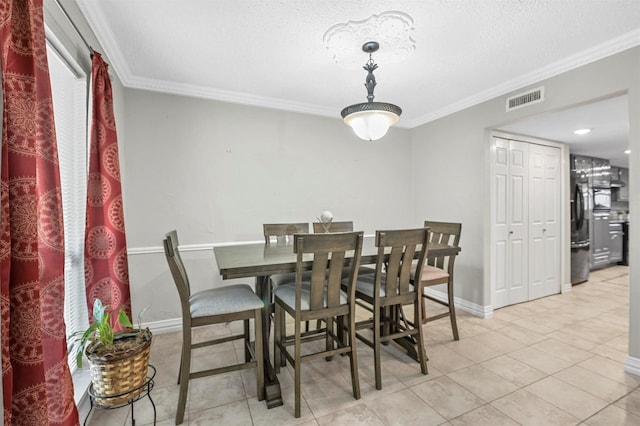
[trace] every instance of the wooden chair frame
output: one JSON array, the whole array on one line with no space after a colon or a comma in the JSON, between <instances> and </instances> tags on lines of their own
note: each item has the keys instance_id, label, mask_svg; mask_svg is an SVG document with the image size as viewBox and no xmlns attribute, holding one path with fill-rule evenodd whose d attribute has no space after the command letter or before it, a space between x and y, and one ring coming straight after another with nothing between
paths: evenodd
<instances>
[{"instance_id":1,"label":"wooden chair frame","mask_svg":"<svg viewBox=\"0 0 640 426\"><path fill-rule=\"evenodd\" d=\"M305 222L301 223L273 223L263 224L263 231L265 242L265 244L270 245L271 241L271 237L291 237L295 234L309 233L309 224Z\"/></svg>"},{"instance_id":2,"label":"wooden chair frame","mask_svg":"<svg viewBox=\"0 0 640 426\"><path fill-rule=\"evenodd\" d=\"M434 321L449 316L451 324L454 340L459 340L459 335L456 317L454 295L454 264L457 256L447 256L441 256L428 259L427 264L439 268L448 273L448 277L437 280L420 282L423 288L441 284L447 284L447 302L440 300L423 293L424 298L435 302L447 307L447 312L434 315L427 317L425 304L423 304L423 323ZM425 221L424 226L430 228L431 232L430 243L439 243L459 247L462 223L429 221Z\"/></svg>"},{"instance_id":3,"label":"wooden chair frame","mask_svg":"<svg viewBox=\"0 0 640 426\"><path fill-rule=\"evenodd\" d=\"M257 400L264 400L264 384L262 330L262 308L198 317L192 317L190 307L191 291L187 273L179 252L177 232L175 230L166 234L163 244L167 261L178 291L181 305L183 338L178 381L180 386L176 419L176 424L183 423L189 380L223 373L251 368L256 368L257 384ZM191 372L191 351L197 349L216 344L223 343L244 338L245 362L227 366L195 372ZM232 322L233 321L244 321L243 333L192 344L192 329L202 326ZM250 343L250 319L254 319L255 344Z\"/></svg>"},{"instance_id":4,"label":"wooden chair frame","mask_svg":"<svg viewBox=\"0 0 640 426\"><path fill-rule=\"evenodd\" d=\"M313 222L313 233L323 233L348 232L353 232L354 228L354 224L353 221L342 221L334 222L332 221L327 225L321 222Z\"/></svg>"},{"instance_id":5,"label":"wooden chair frame","mask_svg":"<svg viewBox=\"0 0 640 426\"><path fill-rule=\"evenodd\" d=\"M381 345L391 341L402 342L403 348L412 344L423 375L428 373L427 358L422 327L422 293L419 283L414 283L411 278L412 265L417 256L419 268L426 263L430 233L428 228L400 230L376 230L376 244L378 251L375 275L359 282L356 288L356 298L367 303L359 305L368 308L373 315L372 319L361 321L356 324L356 330L373 329L373 340L360 333L356 334L357 338L374 349L374 364L376 389L382 389L381 366ZM403 306L410 304L414 306L414 321L409 321L404 317ZM365 293L363 285L370 285L372 295ZM385 254L389 251L388 259L385 263Z\"/></svg>"},{"instance_id":6,"label":"wooden chair frame","mask_svg":"<svg viewBox=\"0 0 640 426\"><path fill-rule=\"evenodd\" d=\"M350 359L353 398L360 399L360 392L355 337L355 283L360 262L363 236L362 232L346 233L296 235L294 241L294 251L297 255L296 280L294 285L287 285L276 288L274 292L275 308L274 343L274 359L276 374L280 371L283 357L291 363L294 369L295 417L300 417L301 363L320 358L329 359L336 354L347 354ZM346 289L346 303L341 303L342 274L346 251L355 251L350 263L351 272ZM301 348L303 343L320 339L326 340L325 350L302 355ZM326 327L304 332L302 330L302 322L322 319ZM309 255L313 258L310 280L304 283L305 262L309 261ZM287 335L285 313L290 315L294 321L294 335ZM284 301L284 293L295 291L295 302L292 306ZM309 292L305 302L309 305L308 309L302 309L303 292ZM293 355L287 349L293 345Z\"/></svg>"}]
</instances>

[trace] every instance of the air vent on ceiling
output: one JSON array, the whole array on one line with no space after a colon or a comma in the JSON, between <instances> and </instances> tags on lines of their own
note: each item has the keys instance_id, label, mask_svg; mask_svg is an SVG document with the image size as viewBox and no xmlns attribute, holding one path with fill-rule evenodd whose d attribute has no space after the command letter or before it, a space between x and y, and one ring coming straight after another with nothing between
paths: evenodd
<instances>
[{"instance_id":1,"label":"air vent on ceiling","mask_svg":"<svg viewBox=\"0 0 640 426\"><path fill-rule=\"evenodd\" d=\"M530 105L544 101L544 85L526 92L515 95L506 99L506 110L507 112Z\"/></svg>"}]
</instances>

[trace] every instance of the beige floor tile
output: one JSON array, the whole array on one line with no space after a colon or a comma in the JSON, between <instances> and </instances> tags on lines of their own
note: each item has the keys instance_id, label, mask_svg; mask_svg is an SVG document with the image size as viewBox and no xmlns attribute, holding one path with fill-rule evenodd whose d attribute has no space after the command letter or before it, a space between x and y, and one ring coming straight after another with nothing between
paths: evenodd
<instances>
[{"instance_id":1,"label":"beige floor tile","mask_svg":"<svg viewBox=\"0 0 640 426\"><path fill-rule=\"evenodd\" d=\"M640 425L640 416L638 416L613 405L610 405L585 421L584 424L588 426L623 426Z\"/></svg>"},{"instance_id":2,"label":"beige floor tile","mask_svg":"<svg viewBox=\"0 0 640 426\"><path fill-rule=\"evenodd\" d=\"M610 346L605 344L606 345L598 345L590 350L591 352L600 356L617 361L617 362L624 363L627 357L627 351L621 351L617 350Z\"/></svg>"},{"instance_id":3,"label":"beige floor tile","mask_svg":"<svg viewBox=\"0 0 640 426\"><path fill-rule=\"evenodd\" d=\"M121 426L125 424L125 418L130 422L130 410L126 407L122 407L122 408L110 410L103 410L94 408L90 415L90 420L86 423L92 426L115 426L117 425ZM81 418L80 421L84 423L85 418Z\"/></svg>"},{"instance_id":4,"label":"beige floor tile","mask_svg":"<svg viewBox=\"0 0 640 426\"><path fill-rule=\"evenodd\" d=\"M518 389L517 386L489 370L479 365L475 365L455 372L447 376L452 379L485 401L490 402Z\"/></svg>"},{"instance_id":5,"label":"beige floor tile","mask_svg":"<svg viewBox=\"0 0 640 426\"><path fill-rule=\"evenodd\" d=\"M423 400L432 407L442 416L447 419L451 419L474 409L484 404L484 401L466 389L447 377L443 376L427 382L412 387L411 390Z\"/></svg>"},{"instance_id":6,"label":"beige floor tile","mask_svg":"<svg viewBox=\"0 0 640 426\"><path fill-rule=\"evenodd\" d=\"M416 383L427 380L430 376L420 374L419 365L415 360L412 365L407 365L401 361L393 359L391 360L387 359L382 361L381 370L382 386L382 390L376 390L375 385L375 372L373 360L373 355L359 360L359 378L362 396L363 399L377 399L406 388L406 386L398 377L397 373L401 369L405 369L407 377L419 379ZM350 380L350 372L346 370L343 374L346 380Z\"/></svg>"},{"instance_id":7,"label":"beige floor tile","mask_svg":"<svg viewBox=\"0 0 640 426\"><path fill-rule=\"evenodd\" d=\"M246 400L243 400L221 406L207 409L190 413L188 424L190 426L208 426L214 424L243 426L251 423L252 419L248 408Z\"/></svg>"},{"instance_id":8,"label":"beige floor tile","mask_svg":"<svg viewBox=\"0 0 640 426\"><path fill-rule=\"evenodd\" d=\"M496 331L492 331L488 333L477 336L474 340L493 348L503 354L507 354L525 347L525 344L511 338L503 334L503 329Z\"/></svg>"},{"instance_id":9,"label":"beige floor tile","mask_svg":"<svg viewBox=\"0 0 640 426\"><path fill-rule=\"evenodd\" d=\"M283 395L283 401L284 405L274 408L268 409L264 401L259 401L255 398L248 399L249 412L251 416L253 426L277 426L301 425L311 421L315 423L315 419L304 399L301 400L301 417L296 419L294 416L294 404L293 389L289 388L282 391Z\"/></svg>"},{"instance_id":10,"label":"beige floor tile","mask_svg":"<svg viewBox=\"0 0 640 426\"><path fill-rule=\"evenodd\" d=\"M477 340L478 336L472 337L449 343L447 347L477 363L502 355L503 351L487 345Z\"/></svg>"},{"instance_id":11,"label":"beige floor tile","mask_svg":"<svg viewBox=\"0 0 640 426\"><path fill-rule=\"evenodd\" d=\"M596 396L610 403L614 402L631 391L632 388L613 380L608 379L582 367L577 366L573 366L555 374L554 377Z\"/></svg>"},{"instance_id":12,"label":"beige floor tile","mask_svg":"<svg viewBox=\"0 0 640 426\"><path fill-rule=\"evenodd\" d=\"M518 426L518 423L513 420L500 411L488 404L486 404L470 412L451 420L449 424L456 426Z\"/></svg>"},{"instance_id":13,"label":"beige floor tile","mask_svg":"<svg viewBox=\"0 0 640 426\"><path fill-rule=\"evenodd\" d=\"M528 392L532 393L541 398L576 417L583 420L591 416L606 406L607 402L576 387L562 381L554 377L548 377L539 381L524 388Z\"/></svg>"},{"instance_id":14,"label":"beige floor tile","mask_svg":"<svg viewBox=\"0 0 640 426\"><path fill-rule=\"evenodd\" d=\"M341 410L361 403L353 397L351 381L341 376L328 376L328 379L304 383L301 390L302 396L307 403L313 415L317 419L338 410ZM291 405L293 408L293 389L291 389Z\"/></svg>"},{"instance_id":15,"label":"beige floor tile","mask_svg":"<svg viewBox=\"0 0 640 426\"><path fill-rule=\"evenodd\" d=\"M490 332L491 330L490 328L486 327L480 323L470 322L465 322L458 325L459 336L462 340L462 338L468 338L474 336L476 336ZM451 331L451 327L449 326L449 332L450 339L454 339Z\"/></svg>"},{"instance_id":16,"label":"beige floor tile","mask_svg":"<svg viewBox=\"0 0 640 426\"><path fill-rule=\"evenodd\" d=\"M573 365L571 363L555 356L531 347L527 347L518 351L513 352L509 354L510 357L527 364L532 367L544 372L544 373L551 374Z\"/></svg>"},{"instance_id":17,"label":"beige floor tile","mask_svg":"<svg viewBox=\"0 0 640 426\"><path fill-rule=\"evenodd\" d=\"M637 416L640 416L640 389L637 389L632 392L626 396L615 403L616 406L625 410L632 413Z\"/></svg>"},{"instance_id":18,"label":"beige floor tile","mask_svg":"<svg viewBox=\"0 0 640 426\"><path fill-rule=\"evenodd\" d=\"M536 317L527 317L514 321L513 324L529 329L540 334L547 335L561 327L553 322L549 323L542 320L542 318Z\"/></svg>"},{"instance_id":19,"label":"beige floor tile","mask_svg":"<svg viewBox=\"0 0 640 426\"><path fill-rule=\"evenodd\" d=\"M474 362L446 346L442 345L431 347L427 352L429 359L429 367L433 366L438 370L445 374L451 372L467 367L474 364Z\"/></svg>"},{"instance_id":20,"label":"beige floor tile","mask_svg":"<svg viewBox=\"0 0 640 426\"><path fill-rule=\"evenodd\" d=\"M640 378L627 373L624 370L624 363L597 355L578 364L578 366L585 368L595 373L604 377L632 387L640 386Z\"/></svg>"},{"instance_id":21,"label":"beige floor tile","mask_svg":"<svg viewBox=\"0 0 640 426\"><path fill-rule=\"evenodd\" d=\"M588 426L615 425L640 425L640 378L624 372L628 341L628 267L615 267L593 272L590 282L572 287L570 292L496 310L491 319L480 319L458 309L458 325L462 340L454 342L449 320L445 318L424 325L429 374L422 376L418 364L394 345L384 346L382 353L383 390L375 390L372 350L361 342L357 345L362 398L356 401L352 395L348 357L336 357L329 363L323 360L306 363L302 368L302 418L293 417L293 379L291 366L284 367L279 375L284 405L271 409L256 399L255 369L191 380L184 424L303 425L331 424L337 426L355 424L410 425L566 425L582 423ZM154 333L150 361L157 369L152 397L157 407L157 426L174 425L178 394L177 378L183 333ZM211 368L243 358L241 341L195 351L192 359L195 368ZM95 426L126 426L132 424L127 407L114 410L95 410L87 424ZM229 335L242 329L241 322L204 327L194 331L195 340ZM136 426L153 424L153 410L147 399L135 403ZM430 303L430 312L443 307Z\"/></svg>"},{"instance_id":22,"label":"beige floor tile","mask_svg":"<svg viewBox=\"0 0 640 426\"><path fill-rule=\"evenodd\" d=\"M446 421L441 415L409 389L405 389L371 401L367 401L366 404L386 425L423 426L431 426L440 425Z\"/></svg>"},{"instance_id":23,"label":"beige floor tile","mask_svg":"<svg viewBox=\"0 0 640 426\"><path fill-rule=\"evenodd\" d=\"M156 417L157 421L161 421L169 419L175 419L177 407L178 393L178 386L172 386L159 389L152 389L151 396L156 408ZM136 424L145 424L153 422L153 405L149 402L148 398L144 398L135 403L134 412ZM125 419L125 425L131 424L130 417ZM189 415L185 413L185 419Z\"/></svg>"},{"instance_id":24,"label":"beige floor tile","mask_svg":"<svg viewBox=\"0 0 640 426\"><path fill-rule=\"evenodd\" d=\"M574 347L588 351L599 345L597 344L599 343L588 340L582 339L564 331L565 330L557 330L549 334L548 337L552 338L559 341L566 343Z\"/></svg>"},{"instance_id":25,"label":"beige floor tile","mask_svg":"<svg viewBox=\"0 0 640 426\"><path fill-rule=\"evenodd\" d=\"M238 371L191 380L189 384L188 397L188 407L190 411L194 411L199 410L216 407L241 400L245 398L244 388L240 374ZM175 402L177 406L177 395ZM177 385L176 387L176 396L177 394Z\"/></svg>"},{"instance_id":26,"label":"beige floor tile","mask_svg":"<svg viewBox=\"0 0 640 426\"><path fill-rule=\"evenodd\" d=\"M590 352L577 348L565 342L550 338L531 346L531 347L542 351L574 364L585 360L593 356Z\"/></svg>"},{"instance_id":27,"label":"beige floor tile","mask_svg":"<svg viewBox=\"0 0 640 426\"><path fill-rule=\"evenodd\" d=\"M318 425L341 425L384 426L383 421L376 415L374 411L364 404L358 404L317 418Z\"/></svg>"},{"instance_id":28,"label":"beige floor tile","mask_svg":"<svg viewBox=\"0 0 640 426\"><path fill-rule=\"evenodd\" d=\"M490 318L482 318L470 316L461 318L461 315L458 315L457 322L459 328L465 328L468 323L479 325L490 330L496 331L501 329L507 326L511 323L500 319L494 317Z\"/></svg>"},{"instance_id":29,"label":"beige floor tile","mask_svg":"<svg viewBox=\"0 0 640 426\"><path fill-rule=\"evenodd\" d=\"M591 320L587 321L585 320L565 327L564 331L577 337L585 340L589 340L601 344L624 333L627 330L621 329L616 325L610 324L605 324L596 320Z\"/></svg>"},{"instance_id":30,"label":"beige floor tile","mask_svg":"<svg viewBox=\"0 0 640 426\"><path fill-rule=\"evenodd\" d=\"M507 323L513 323L513 321L517 321L521 317L518 317L517 313L509 310L508 307L504 307L506 308L501 308L494 311L493 316L493 318L500 319L498 320L503 321Z\"/></svg>"},{"instance_id":31,"label":"beige floor tile","mask_svg":"<svg viewBox=\"0 0 640 426\"><path fill-rule=\"evenodd\" d=\"M508 356L502 356L484 362L480 364L485 368L491 371L509 381L519 387L524 387L547 376L547 374L530 366L530 365L514 359Z\"/></svg>"},{"instance_id":32,"label":"beige floor tile","mask_svg":"<svg viewBox=\"0 0 640 426\"><path fill-rule=\"evenodd\" d=\"M523 426L564 426L575 425L579 423L579 419L558 408L541 398L525 390L521 389L495 401L490 404Z\"/></svg>"},{"instance_id":33,"label":"beige floor tile","mask_svg":"<svg viewBox=\"0 0 640 426\"><path fill-rule=\"evenodd\" d=\"M536 332L529 329L518 326L513 324L500 329L500 333L504 336L526 345L531 345L539 342L545 340L547 336Z\"/></svg>"}]
</instances>

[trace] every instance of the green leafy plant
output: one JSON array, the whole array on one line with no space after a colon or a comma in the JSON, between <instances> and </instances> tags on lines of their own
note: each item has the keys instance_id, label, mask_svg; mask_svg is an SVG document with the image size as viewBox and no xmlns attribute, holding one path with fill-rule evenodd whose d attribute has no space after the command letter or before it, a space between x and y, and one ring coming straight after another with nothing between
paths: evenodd
<instances>
[{"instance_id":1,"label":"green leafy plant","mask_svg":"<svg viewBox=\"0 0 640 426\"><path fill-rule=\"evenodd\" d=\"M103 305L100 299L96 299L94 303L93 312L93 322L84 332L80 331L72 335L72 339L71 352L77 351L76 360L78 367L82 369L82 360L85 349L88 345L95 344L99 344L107 347L113 345L115 336L112 324L109 320L111 315L105 311L110 305ZM118 314L117 323L125 327L132 328L133 326L125 311L120 310Z\"/></svg>"}]
</instances>

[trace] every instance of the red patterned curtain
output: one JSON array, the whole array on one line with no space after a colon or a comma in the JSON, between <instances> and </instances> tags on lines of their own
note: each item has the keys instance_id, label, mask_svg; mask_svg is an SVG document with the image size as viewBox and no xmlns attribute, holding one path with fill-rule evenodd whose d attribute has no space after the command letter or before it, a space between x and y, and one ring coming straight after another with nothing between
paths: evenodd
<instances>
[{"instance_id":1,"label":"red patterned curtain","mask_svg":"<svg viewBox=\"0 0 640 426\"><path fill-rule=\"evenodd\" d=\"M0 37L3 99L4 103L2 136L0 257L2 344L2 376L5 425L78 425L78 413L74 403L72 378L68 369L64 319L64 243L59 169L50 83L45 45L42 0L0 0Z\"/></svg>"},{"instance_id":2,"label":"red patterned curtain","mask_svg":"<svg viewBox=\"0 0 640 426\"><path fill-rule=\"evenodd\" d=\"M111 83L108 73L108 66L98 52L94 52L92 60L92 88L93 104L87 201L87 215L85 239L85 272L86 290L90 321L94 318L92 314L94 299L99 298L104 305L109 305L108 311L116 312L123 308L131 317L128 267L119 161L116 127L114 115ZM118 315L111 315L112 320Z\"/></svg>"}]
</instances>

